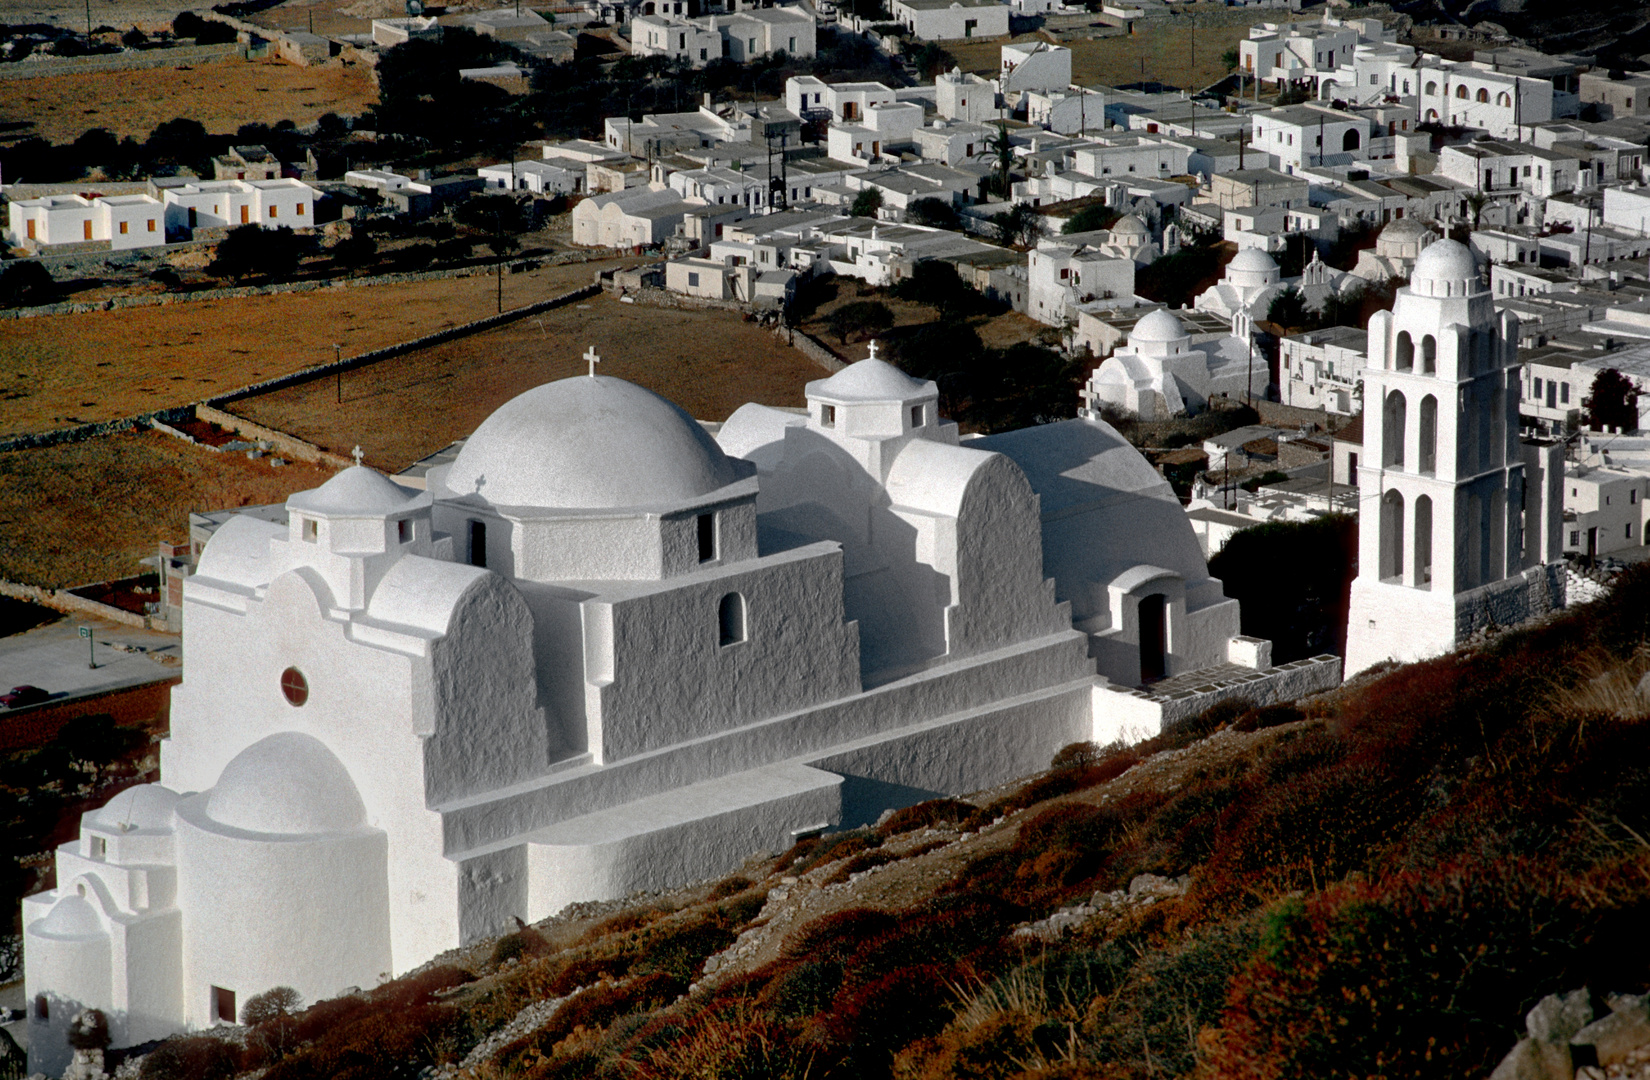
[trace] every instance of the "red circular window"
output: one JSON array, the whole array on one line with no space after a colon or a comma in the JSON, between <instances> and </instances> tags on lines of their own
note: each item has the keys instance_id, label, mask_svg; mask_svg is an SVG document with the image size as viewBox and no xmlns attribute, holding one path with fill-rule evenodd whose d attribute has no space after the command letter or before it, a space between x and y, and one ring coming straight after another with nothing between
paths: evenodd
<instances>
[{"instance_id":1,"label":"red circular window","mask_svg":"<svg viewBox=\"0 0 1650 1080\"><path fill-rule=\"evenodd\" d=\"M289 667L281 675L280 683L282 692L288 702L294 706L303 706L307 700L309 689L304 675L295 667Z\"/></svg>"}]
</instances>

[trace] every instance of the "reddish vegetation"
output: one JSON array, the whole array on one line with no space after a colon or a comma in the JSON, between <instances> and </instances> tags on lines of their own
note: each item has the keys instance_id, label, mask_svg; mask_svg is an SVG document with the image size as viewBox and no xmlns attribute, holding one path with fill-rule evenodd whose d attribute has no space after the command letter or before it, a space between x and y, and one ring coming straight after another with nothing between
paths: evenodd
<instances>
[{"instance_id":1,"label":"reddish vegetation","mask_svg":"<svg viewBox=\"0 0 1650 1080\"><path fill-rule=\"evenodd\" d=\"M1650 904L1649 710L1630 691L1650 663L1650 568L1625 575L1610 599L1471 652L1404 668L1297 709L1224 703L1179 729L1128 751L1081 746L1062 752L1058 768L986 807L943 799L894 814L878 828L809 839L767 865L705 890L686 907L639 907L595 926L525 932L466 963L478 981L454 972L435 981L453 992L437 1001L422 977L313 1009L301 1019L310 1041L269 1075L392 1076L458 1060L530 1002L587 986L542 1027L496 1053L477 1075L530 1077L951 1078L1038 1080L1198 1075L1201 1080L1254 1080L1315 1075L1438 1078L1486 1075L1511 1045L1526 1009L1547 993L1585 985L1597 994L1646 990ZM956 870L898 908L846 907L791 924L758 966L700 981L703 962L752 922L780 875L825 878L877 861L891 877L929 841L985 827L972 862L920 861ZM1118 901L1052 941L1010 933L1015 926L1128 884L1140 874L1190 878L1190 888L1148 903ZM1611 704L1604 685L1629 688Z\"/></svg>"}]
</instances>

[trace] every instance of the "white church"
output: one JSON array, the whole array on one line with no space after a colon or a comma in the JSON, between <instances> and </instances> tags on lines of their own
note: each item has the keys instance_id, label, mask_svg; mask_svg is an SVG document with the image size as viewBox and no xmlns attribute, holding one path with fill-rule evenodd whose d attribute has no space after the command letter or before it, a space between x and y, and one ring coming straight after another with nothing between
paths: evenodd
<instances>
[{"instance_id":1,"label":"white church","mask_svg":"<svg viewBox=\"0 0 1650 1080\"><path fill-rule=\"evenodd\" d=\"M1190 334L1177 316L1167 309L1157 309L1142 317L1130 333L1126 345L1104 360L1091 374L1080 393L1084 403L1079 415L1098 418L1107 406L1149 421L1204 412L1211 397L1225 395L1239 399L1248 392L1255 377L1255 355L1249 337L1226 336L1194 348ZM1260 390L1264 390L1269 377L1264 356L1259 361Z\"/></svg>"},{"instance_id":2,"label":"white church","mask_svg":"<svg viewBox=\"0 0 1650 1080\"><path fill-rule=\"evenodd\" d=\"M1115 740L1132 717L1169 715L1142 685L1166 678L1206 690L1204 671L1240 681L1253 700L1333 686L1339 662L1270 667L1268 644L1240 636L1237 602L1225 598L1170 487L1112 428L1088 418L969 440L937 415L937 388L872 357L806 387L806 412L745 405L713 436L669 401L623 380L593 374L540 385L501 406L418 491L358 465L287 501L284 524L236 515L211 538L184 590L185 679L175 688L158 784L131 789L82 819L79 837L56 852L56 888L23 901L31 1070L56 1074L68 1061L65 1028L83 1007L106 1011L117 1047L234 1020L249 996L283 985L314 1001L375 984L460 944L553 914L569 903L700 881L816 830L873 821L884 808L988 787L1045 767L1053 751L1078 739Z\"/></svg>"}]
</instances>

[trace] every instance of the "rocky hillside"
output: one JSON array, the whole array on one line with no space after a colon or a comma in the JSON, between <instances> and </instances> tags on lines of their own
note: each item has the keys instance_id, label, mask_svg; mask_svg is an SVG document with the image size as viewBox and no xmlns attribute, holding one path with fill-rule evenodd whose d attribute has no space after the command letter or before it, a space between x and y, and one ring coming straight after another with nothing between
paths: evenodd
<instances>
[{"instance_id":1,"label":"rocky hillside","mask_svg":"<svg viewBox=\"0 0 1650 1080\"><path fill-rule=\"evenodd\" d=\"M1637 689L1650 665L1650 570L1626 574L1608 598L1462 654L1386 672L1295 707L1223 703L1176 732L1133 748L1069 747L1046 773L1014 788L908 808L870 829L829 834L693 890L580 909L458 954L380 988L307 1007L264 1000L257 1027L169 1042L119 1067L146 1078L220 1078L253 1071L270 1080L398 1077L535 1078L1115 1078L1486 1077L1512 1052L1502 1077L1626 1076L1650 1039L1643 994L1650 985L1650 711Z\"/></svg>"}]
</instances>

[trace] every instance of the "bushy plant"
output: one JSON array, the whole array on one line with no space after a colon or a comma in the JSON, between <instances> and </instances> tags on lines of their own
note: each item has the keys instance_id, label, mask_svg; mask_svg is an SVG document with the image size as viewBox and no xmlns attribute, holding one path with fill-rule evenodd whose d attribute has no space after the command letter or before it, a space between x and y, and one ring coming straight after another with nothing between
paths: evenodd
<instances>
[{"instance_id":1,"label":"bushy plant","mask_svg":"<svg viewBox=\"0 0 1650 1080\"><path fill-rule=\"evenodd\" d=\"M228 1080L239 1071L237 1055L229 1043L207 1036L168 1039L143 1058L139 1073L141 1080Z\"/></svg>"}]
</instances>

